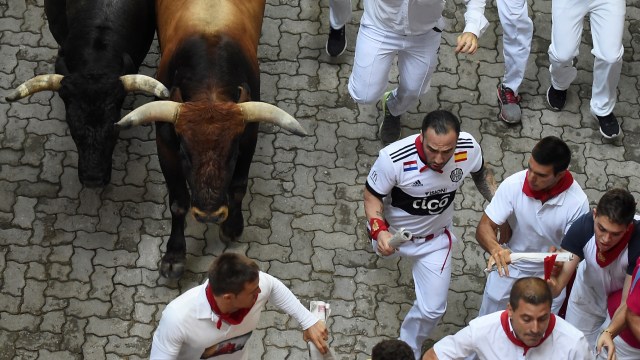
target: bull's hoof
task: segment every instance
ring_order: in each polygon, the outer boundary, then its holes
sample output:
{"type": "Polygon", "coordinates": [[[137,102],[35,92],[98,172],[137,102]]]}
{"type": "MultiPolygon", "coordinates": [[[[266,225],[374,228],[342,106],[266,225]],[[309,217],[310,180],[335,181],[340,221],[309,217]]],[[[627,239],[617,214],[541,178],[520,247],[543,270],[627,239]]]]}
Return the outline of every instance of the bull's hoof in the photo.
{"type": "Polygon", "coordinates": [[[160,274],[164,277],[169,279],[176,280],[180,279],[185,270],[186,262],[185,257],[179,258],[165,256],[162,260],[160,267],[160,274]]]}

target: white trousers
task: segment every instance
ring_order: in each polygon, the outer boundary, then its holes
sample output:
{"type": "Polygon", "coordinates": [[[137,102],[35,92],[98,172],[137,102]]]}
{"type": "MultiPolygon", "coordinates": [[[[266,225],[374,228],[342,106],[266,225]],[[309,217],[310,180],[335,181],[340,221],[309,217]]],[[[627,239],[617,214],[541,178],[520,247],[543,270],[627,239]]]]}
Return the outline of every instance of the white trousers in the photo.
{"type": "Polygon", "coordinates": [[[388,85],[390,69],[397,54],[398,60],[399,84],[388,101],[387,106],[392,115],[398,116],[406,112],[410,107],[415,106],[420,96],[426,93],[429,89],[431,77],[437,65],[437,57],[441,36],[440,32],[433,30],[421,35],[405,36],[383,31],[373,27],[361,25],[357,37],[353,70],[349,78],[348,89],[351,96],[357,103],[366,104],[374,103],[381,98],[388,85]]]}
{"type": "Polygon", "coordinates": [[[591,349],[594,349],[603,324],[604,324],[607,318],[606,307],[601,310],[603,311],[594,312],[593,309],[583,309],[583,307],[580,303],[587,300],[583,299],[581,300],[574,296],[574,292],[572,291],[569,300],[566,313],[565,320],[584,333],[591,349]]]}
{"type": "Polygon", "coordinates": [[[351,16],[352,9],[351,4],[351,0],[329,0],[329,4],[330,14],[329,18],[330,22],[330,26],[334,29],[339,29],[346,25],[346,23],[350,20],[351,16]]]}
{"type": "Polygon", "coordinates": [[[501,25],[503,30],[503,51],[505,66],[505,72],[503,80],[503,85],[513,90],[516,95],[518,94],[518,88],[523,80],[530,52],[533,30],[533,23],[528,14],[527,0],[496,0],[501,25]]]}
{"type": "Polygon", "coordinates": [[[568,0],[552,0],[552,25],[551,44],[548,51],[550,64],[551,83],[553,87],[559,90],[566,90],[577,76],[577,70],[573,65],[573,60],[578,54],[583,28],[583,23],[585,15],[589,14],[590,18],[593,46],[592,53],[595,57],[593,73],[592,98],[590,104],[591,112],[596,115],[603,116],[610,114],[613,110],[616,102],[618,84],[621,72],[623,51],[622,40],[626,8],[624,0],[586,0],[582,1],[568,0]]]}
{"type": "MultiPolygon", "coordinates": [[[[427,242],[420,244],[409,243],[401,246],[396,254],[390,256],[399,256],[408,257],[412,262],[412,273],[414,282],[416,297],[412,307],[405,317],[401,326],[399,339],[405,341],[413,350],[416,360],[421,360],[422,344],[428,337],[446,311],[448,291],[451,277],[451,254],[449,250],[449,240],[446,234],[442,234],[427,242]]],[[[372,244],[375,252],[377,246],[376,241],[372,240],[372,244]]],[[[456,242],[455,235],[451,233],[452,242],[456,242]]]]}
{"type": "MultiPolygon", "coordinates": [[[[543,278],[543,272],[531,272],[521,271],[509,265],[510,277],[505,276],[500,277],[496,271],[492,271],[488,276],[484,291],[481,305],[478,316],[483,316],[498,311],[506,310],[511,288],[517,279],[532,276],[543,278]]],[[[565,297],[565,290],[556,298],[552,301],[552,312],[557,314],[563,304],[565,297]]]]}

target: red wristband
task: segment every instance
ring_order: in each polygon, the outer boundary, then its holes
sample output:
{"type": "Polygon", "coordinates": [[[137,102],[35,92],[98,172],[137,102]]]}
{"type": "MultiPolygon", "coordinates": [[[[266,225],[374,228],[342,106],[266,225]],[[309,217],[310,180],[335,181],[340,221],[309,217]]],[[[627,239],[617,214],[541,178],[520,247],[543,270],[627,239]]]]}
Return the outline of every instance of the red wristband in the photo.
{"type": "Polygon", "coordinates": [[[384,220],[377,218],[373,218],[369,220],[370,230],[370,235],[373,240],[377,240],[378,234],[382,231],[387,231],[388,229],[386,222],[384,220]]]}

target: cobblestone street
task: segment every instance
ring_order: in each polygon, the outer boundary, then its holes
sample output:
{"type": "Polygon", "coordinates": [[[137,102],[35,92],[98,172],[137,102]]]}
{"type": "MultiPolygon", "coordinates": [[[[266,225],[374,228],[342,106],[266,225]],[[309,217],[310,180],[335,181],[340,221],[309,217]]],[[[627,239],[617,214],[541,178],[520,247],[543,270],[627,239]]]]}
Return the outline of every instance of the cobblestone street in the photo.
{"type": "MultiPolygon", "coordinates": [[[[282,280],[308,306],[310,300],[325,300],[331,304],[330,343],[339,359],[368,359],[372,346],[382,339],[398,337],[400,324],[415,298],[409,261],[381,259],[373,252],[366,234],[362,197],[366,177],[382,145],[377,137],[380,110],[374,106],[357,106],[348,95],[347,86],[363,0],[354,0],[352,21],[347,25],[348,50],[336,60],[325,53],[329,13],[327,0],[268,0],[259,51],[263,101],[275,104],[296,117],[312,136],[301,138],[270,125],[262,125],[244,202],[245,229],[241,240],[227,246],[218,239],[218,227],[187,220],[187,270],[179,282],[170,282],[158,274],[159,263],[169,236],[171,223],[166,189],[156,153],[155,134],[152,124],[122,131],[114,153],[111,184],[100,189],[83,188],[78,179],[78,156],[65,119],[65,106],[56,92],[44,91],[10,104],[4,99],[8,92],[35,75],[53,73],[58,47],[50,33],[44,13],[43,0],[0,0],[0,359],[148,359],[152,336],[167,302],[203,281],[211,259],[225,251],[241,252],[258,261],[261,269],[282,280]]],[[[624,136],[613,141],[604,140],[589,112],[593,61],[590,31],[585,32],[578,59],[578,77],[569,90],[566,110],[555,113],[546,107],[545,92],[549,85],[548,54],[551,25],[551,1],[529,1],[535,26],[531,58],[520,92],[523,97],[523,124],[509,126],[497,119],[496,89],[504,70],[500,28],[494,2],[488,3],[485,14],[491,25],[479,42],[480,48],[474,56],[454,55],[455,39],[464,27],[464,1],[449,0],[444,11],[448,26],[443,34],[438,67],[428,92],[403,120],[403,136],[417,132],[426,111],[448,109],[461,118],[463,131],[470,132],[483,147],[484,157],[499,181],[526,166],[530,150],[540,138],[553,134],[564,139],[574,153],[570,169],[593,203],[611,186],[626,187],[640,200],[640,0],[628,0],[624,38],[625,54],[615,114],[621,122],[624,136]]],[[[432,338],[436,340],[463,327],[478,314],[484,283],[485,252],[475,242],[475,228],[486,203],[468,179],[455,198],[455,233],[461,240],[453,248],[453,272],[447,312],[432,338]]],[[[250,341],[250,360],[308,359],[306,344],[296,321],[269,305],[250,341]]],[[[159,56],[155,42],[140,72],[153,77],[159,56]]],[[[128,95],[123,115],[153,98],[128,95]]]]}

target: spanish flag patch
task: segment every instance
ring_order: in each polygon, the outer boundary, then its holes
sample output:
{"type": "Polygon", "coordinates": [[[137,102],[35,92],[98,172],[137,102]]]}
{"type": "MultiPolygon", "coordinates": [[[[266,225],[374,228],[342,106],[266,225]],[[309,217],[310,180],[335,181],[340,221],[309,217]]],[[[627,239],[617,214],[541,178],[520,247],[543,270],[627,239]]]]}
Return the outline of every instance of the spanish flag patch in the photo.
{"type": "Polygon", "coordinates": [[[454,160],[456,163],[459,162],[466,161],[467,159],[467,151],[462,151],[454,154],[454,160]]]}

